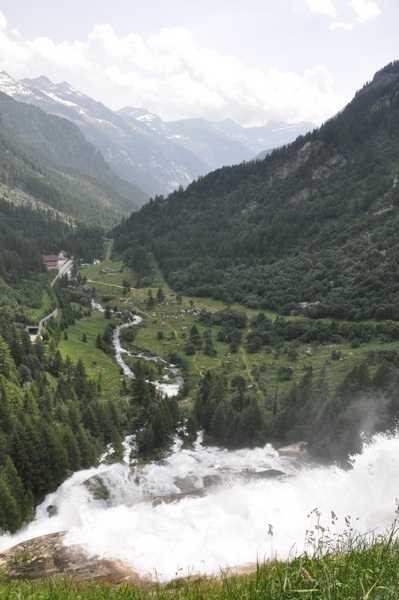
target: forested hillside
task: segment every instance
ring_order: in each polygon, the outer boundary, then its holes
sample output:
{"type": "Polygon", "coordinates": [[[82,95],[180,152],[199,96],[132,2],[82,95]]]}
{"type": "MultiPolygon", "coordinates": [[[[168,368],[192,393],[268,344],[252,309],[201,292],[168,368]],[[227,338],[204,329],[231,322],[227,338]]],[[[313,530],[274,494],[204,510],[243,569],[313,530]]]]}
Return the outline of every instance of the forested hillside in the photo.
{"type": "Polygon", "coordinates": [[[115,449],[120,448],[122,431],[121,410],[117,403],[100,401],[100,383],[88,378],[82,361],[63,360],[53,344],[50,350],[43,342],[31,343],[25,328],[16,328],[5,316],[0,316],[0,388],[1,392],[0,413],[0,530],[16,531],[21,525],[32,517],[35,505],[47,493],[61,484],[71,472],[94,465],[105,443],[113,443],[115,449]]]}
{"type": "MultiPolygon", "coordinates": [[[[33,197],[14,191],[5,192],[6,197],[0,198],[0,318],[5,318],[11,322],[31,323],[31,310],[41,306],[43,290],[49,283],[51,274],[47,274],[42,258],[42,254],[53,254],[62,249],[81,260],[92,260],[94,256],[100,258],[103,253],[103,238],[104,232],[100,227],[81,224],[73,226],[65,219],[61,219],[57,211],[48,207],[43,203],[35,203],[33,197]]],[[[0,133],[0,144],[4,141],[0,133]]],[[[17,166],[18,160],[13,164],[17,166]]]]}
{"type": "MultiPolygon", "coordinates": [[[[106,444],[111,442],[118,453],[121,449],[122,415],[118,402],[109,402],[102,397],[100,382],[89,377],[81,360],[62,356],[57,348],[61,327],[66,328],[90,310],[90,298],[85,296],[74,305],[66,290],[68,279],[51,286],[55,273],[46,271],[42,254],[57,254],[61,249],[74,256],[76,261],[90,261],[101,258],[104,252],[104,230],[134,208],[135,188],[115,176],[102,158],[71,123],[1,95],[0,100],[0,413],[0,531],[15,531],[33,516],[35,505],[48,492],[56,488],[73,471],[94,465],[106,444]],[[60,322],[50,322],[37,340],[31,340],[26,329],[27,324],[38,326],[40,320],[57,308],[60,322]]],[[[122,421],[126,427],[126,410],[122,421]]]]}
{"type": "Polygon", "coordinates": [[[16,101],[0,92],[0,193],[13,204],[29,204],[46,208],[72,224],[89,222],[94,224],[106,226],[115,225],[123,215],[137,209],[136,201],[141,204],[148,197],[137,188],[115,175],[103,158],[85,139],[80,130],[67,120],[47,114],[35,107],[16,101]]]}
{"type": "Polygon", "coordinates": [[[51,287],[55,273],[46,271],[42,258],[42,252],[55,253],[62,248],[74,255],[77,260],[90,260],[103,254],[103,230],[98,227],[89,227],[81,224],[73,228],[52,211],[28,205],[11,203],[1,197],[0,202],[0,531],[15,531],[33,517],[35,505],[45,494],[54,489],[73,471],[94,465],[106,444],[112,442],[115,449],[121,448],[122,424],[122,413],[118,402],[107,402],[102,398],[100,382],[89,378],[82,361],[75,357],[63,359],[57,347],[60,335],[60,325],[56,322],[48,322],[47,329],[36,341],[31,340],[26,329],[26,324],[38,325],[40,319],[57,308],[62,329],[82,317],[90,301],[87,297],[73,305],[66,288],[69,281],[65,278],[51,287]]]}
{"type": "Polygon", "coordinates": [[[354,320],[399,318],[396,296],[399,291],[397,231],[399,224],[399,62],[394,62],[377,73],[342,112],[308,135],[299,137],[295,143],[273,152],[263,160],[218,170],[165,198],[157,197],[115,229],[116,246],[132,262],[145,251],[153,254],[169,284],[178,292],[221,299],[227,304],[238,302],[248,307],[275,310],[287,315],[302,312],[311,317],[329,317],[354,320]]]}

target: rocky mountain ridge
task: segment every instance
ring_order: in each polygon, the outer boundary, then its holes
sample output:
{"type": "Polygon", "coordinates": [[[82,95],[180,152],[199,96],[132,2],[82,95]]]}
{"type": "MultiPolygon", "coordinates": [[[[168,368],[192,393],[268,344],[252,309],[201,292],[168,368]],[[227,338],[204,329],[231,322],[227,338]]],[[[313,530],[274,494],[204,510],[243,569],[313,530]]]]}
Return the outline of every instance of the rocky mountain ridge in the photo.
{"type": "Polygon", "coordinates": [[[16,80],[3,71],[0,75],[0,90],[17,100],[38,106],[45,111],[68,119],[78,126],[87,138],[103,155],[114,171],[121,177],[137,186],[149,195],[167,194],[180,187],[185,187],[195,179],[217,168],[250,160],[260,153],[293,141],[297,136],[314,128],[312,123],[285,124],[272,122],[263,127],[243,128],[229,119],[219,122],[209,122],[204,119],[186,119],[168,123],[143,108],[126,107],[118,111],[113,111],[102,104],[83,94],[65,82],[55,84],[45,77],[16,80]]]}
{"type": "Polygon", "coordinates": [[[47,208],[62,220],[76,224],[80,222],[103,225],[107,227],[114,224],[125,215],[131,213],[148,200],[148,196],[137,187],[121,178],[114,172],[101,154],[85,137],[81,131],[70,121],[48,113],[30,104],[15,101],[12,97],[0,91],[0,185],[3,195],[12,205],[21,204],[38,208],[47,208]]]}

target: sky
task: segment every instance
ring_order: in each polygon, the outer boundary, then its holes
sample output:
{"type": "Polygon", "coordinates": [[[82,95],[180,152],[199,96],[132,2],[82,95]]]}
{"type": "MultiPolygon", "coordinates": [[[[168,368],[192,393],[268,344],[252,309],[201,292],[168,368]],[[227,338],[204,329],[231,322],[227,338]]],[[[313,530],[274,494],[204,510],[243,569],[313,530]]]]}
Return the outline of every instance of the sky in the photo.
{"type": "Polygon", "coordinates": [[[390,62],[399,59],[399,0],[58,0],[57,0],[0,0],[0,69],[16,79],[46,76],[55,83],[66,81],[76,89],[115,110],[128,106],[145,108],[167,121],[184,118],[201,117],[216,121],[230,118],[243,126],[260,126],[272,121],[298,122],[307,121],[319,125],[342,109],[376,72],[390,62]]]}

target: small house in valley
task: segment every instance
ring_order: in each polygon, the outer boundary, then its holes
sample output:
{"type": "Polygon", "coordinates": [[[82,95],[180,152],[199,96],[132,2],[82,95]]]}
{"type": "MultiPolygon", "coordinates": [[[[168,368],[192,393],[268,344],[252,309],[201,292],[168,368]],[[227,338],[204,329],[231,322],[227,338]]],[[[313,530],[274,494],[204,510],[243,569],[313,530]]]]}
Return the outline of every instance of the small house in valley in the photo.
{"type": "Polygon", "coordinates": [[[58,255],[43,255],[43,261],[47,269],[50,270],[58,269],[58,255]]]}
{"type": "Polygon", "coordinates": [[[67,254],[65,251],[61,251],[57,254],[51,255],[43,255],[42,258],[47,270],[52,270],[59,269],[62,264],[64,263],[67,258],[67,254]]]}

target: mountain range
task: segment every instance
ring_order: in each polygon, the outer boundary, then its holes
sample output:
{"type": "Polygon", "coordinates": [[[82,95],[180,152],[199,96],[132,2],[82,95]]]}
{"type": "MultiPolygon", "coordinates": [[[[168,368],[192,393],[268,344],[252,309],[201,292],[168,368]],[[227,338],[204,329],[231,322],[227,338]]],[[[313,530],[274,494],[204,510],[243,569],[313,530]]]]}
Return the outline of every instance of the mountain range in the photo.
{"type": "Polygon", "coordinates": [[[68,119],[78,126],[88,140],[100,151],[115,173],[151,196],[167,194],[181,186],[185,187],[196,178],[222,166],[236,164],[252,159],[259,154],[291,142],[299,135],[313,129],[314,124],[305,122],[294,124],[273,121],[262,127],[243,128],[230,119],[219,122],[210,122],[200,118],[165,122],[157,116],[142,108],[127,107],[114,111],[75,89],[66,82],[55,84],[45,77],[16,80],[3,71],[0,75],[0,91],[19,101],[35,105],[46,112],[68,119]]]}

